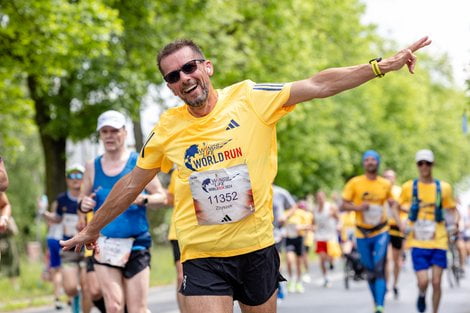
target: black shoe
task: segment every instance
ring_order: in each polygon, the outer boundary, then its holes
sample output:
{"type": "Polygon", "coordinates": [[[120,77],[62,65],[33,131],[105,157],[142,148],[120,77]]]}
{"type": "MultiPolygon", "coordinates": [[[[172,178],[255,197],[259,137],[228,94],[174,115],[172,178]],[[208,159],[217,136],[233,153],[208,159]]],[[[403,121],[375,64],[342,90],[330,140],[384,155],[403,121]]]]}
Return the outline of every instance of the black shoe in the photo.
{"type": "Polygon", "coordinates": [[[393,289],[394,299],[398,299],[399,297],[399,291],[397,287],[393,287],[393,289]]]}
{"type": "Polygon", "coordinates": [[[419,295],[417,301],[417,308],[418,312],[422,313],[426,311],[426,304],[425,295],[419,295]]]}

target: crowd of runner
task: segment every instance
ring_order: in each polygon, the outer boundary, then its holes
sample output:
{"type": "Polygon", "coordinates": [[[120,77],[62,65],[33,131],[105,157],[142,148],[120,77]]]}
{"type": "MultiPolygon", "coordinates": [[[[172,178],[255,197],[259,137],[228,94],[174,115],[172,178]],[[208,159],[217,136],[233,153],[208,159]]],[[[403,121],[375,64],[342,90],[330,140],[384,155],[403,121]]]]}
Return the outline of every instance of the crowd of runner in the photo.
{"type": "Polygon", "coordinates": [[[414,52],[430,44],[430,40],[426,36],[389,58],[375,58],[364,64],[324,70],[307,79],[285,84],[258,84],[248,80],[217,90],[210,83],[215,68],[195,43],[189,40],[174,41],[161,50],[157,59],[159,69],[172,92],[184,101],[185,105],[170,109],[163,114],[139,153],[128,150],[125,144],[127,133],[124,114],[113,110],[104,112],[99,116],[96,128],[105,152],[83,165],[70,165],[66,172],[67,189],[48,205],[41,204],[41,214],[49,224],[48,243],[50,273],[55,286],[56,309],[63,309],[59,298],[62,288],[69,298],[72,313],[89,312],[93,306],[104,312],[147,312],[151,256],[151,236],[146,210],[171,205],[174,209],[168,238],[172,245],[177,276],[176,297],[182,313],[232,312],[235,299],[243,312],[276,312],[278,303],[289,293],[304,293],[305,285],[312,282],[309,259],[316,254],[323,287],[331,287],[330,271],[343,264],[338,260],[351,260],[356,278],[367,280],[372,296],[371,312],[383,313],[387,289],[398,299],[400,294],[399,274],[404,256],[411,258],[418,285],[416,305],[417,312],[425,312],[427,305],[437,313],[441,296],[441,276],[446,267],[449,238],[455,238],[460,256],[460,275],[464,275],[468,229],[467,214],[459,214],[451,185],[433,177],[434,154],[429,149],[416,152],[417,178],[397,187],[395,171],[387,170],[380,175],[381,156],[374,150],[365,151],[362,158],[363,174],[347,180],[341,194],[316,190],[306,199],[294,199],[287,190],[273,184],[277,171],[276,123],[299,103],[334,95],[406,66],[412,74],[416,61],[414,52]],[[160,171],[172,172],[171,184],[164,189],[156,174],[160,171]],[[426,297],[428,285],[432,286],[431,302],[426,297]]]}

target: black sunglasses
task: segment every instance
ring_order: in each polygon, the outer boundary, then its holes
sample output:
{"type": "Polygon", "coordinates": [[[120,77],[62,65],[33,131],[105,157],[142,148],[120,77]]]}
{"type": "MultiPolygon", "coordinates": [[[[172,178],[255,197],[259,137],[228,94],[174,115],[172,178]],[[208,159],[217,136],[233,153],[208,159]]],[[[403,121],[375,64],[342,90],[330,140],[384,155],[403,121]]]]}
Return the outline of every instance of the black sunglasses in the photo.
{"type": "Polygon", "coordinates": [[[83,174],[81,173],[71,173],[67,175],[67,178],[70,179],[76,179],[78,180],[83,179],[83,174]]]}
{"type": "Polygon", "coordinates": [[[195,72],[197,68],[197,62],[203,62],[206,60],[204,59],[195,59],[186,63],[179,69],[171,72],[163,76],[164,80],[168,83],[172,84],[178,82],[180,79],[180,71],[181,71],[186,74],[190,74],[195,72]]]}
{"type": "Polygon", "coordinates": [[[432,166],[433,163],[432,162],[424,161],[421,161],[417,162],[417,165],[420,166],[426,165],[428,166],[432,166]]]}

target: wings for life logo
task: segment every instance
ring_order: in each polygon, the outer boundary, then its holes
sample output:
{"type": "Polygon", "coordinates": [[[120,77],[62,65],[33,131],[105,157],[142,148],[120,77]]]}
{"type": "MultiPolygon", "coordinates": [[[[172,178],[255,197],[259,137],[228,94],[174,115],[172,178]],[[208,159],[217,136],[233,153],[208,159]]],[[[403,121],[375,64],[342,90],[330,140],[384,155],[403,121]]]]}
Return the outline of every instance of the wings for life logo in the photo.
{"type": "Polygon", "coordinates": [[[233,139],[228,139],[228,140],[212,144],[204,143],[200,145],[195,144],[190,146],[185,152],[184,159],[184,163],[187,168],[193,171],[196,171],[204,167],[212,165],[228,160],[236,158],[243,156],[241,147],[230,149],[222,149],[233,139]]]}

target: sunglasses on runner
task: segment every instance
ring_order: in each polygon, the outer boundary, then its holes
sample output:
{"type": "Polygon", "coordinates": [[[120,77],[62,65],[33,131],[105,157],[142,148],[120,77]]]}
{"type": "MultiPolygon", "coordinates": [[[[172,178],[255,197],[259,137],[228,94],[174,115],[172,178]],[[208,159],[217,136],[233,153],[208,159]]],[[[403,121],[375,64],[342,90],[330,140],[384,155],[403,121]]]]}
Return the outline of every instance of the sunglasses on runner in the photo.
{"type": "Polygon", "coordinates": [[[417,162],[417,164],[419,167],[424,165],[431,166],[432,166],[433,163],[432,162],[424,161],[421,161],[417,162]]]}
{"type": "Polygon", "coordinates": [[[168,83],[172,84],[178,82],[180,79],[180,73],[181,71],[186,74],[190,74],[195,72],[197,68],[197,62],[202,62],[206,60],[204,59],[195,59],[186,63],[179,69],[171,72],[163,76],[164,80],[168,83]]]}
{"type": "Polygon", "coordinates": [[[81,173],[71,173],[67,175],[67,178],[70,179],[74,179],[78,180],[83,179],[83,174],[81,173]]]}

